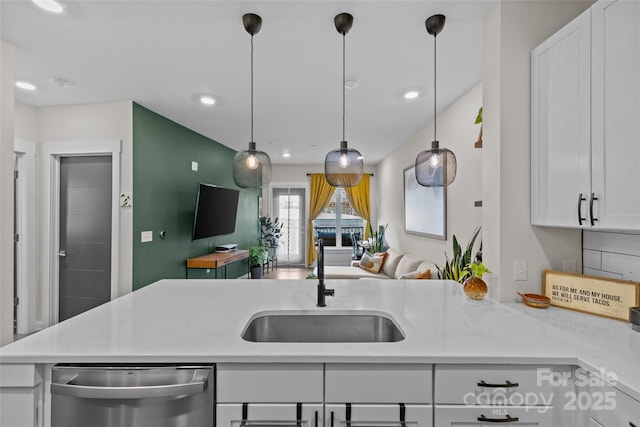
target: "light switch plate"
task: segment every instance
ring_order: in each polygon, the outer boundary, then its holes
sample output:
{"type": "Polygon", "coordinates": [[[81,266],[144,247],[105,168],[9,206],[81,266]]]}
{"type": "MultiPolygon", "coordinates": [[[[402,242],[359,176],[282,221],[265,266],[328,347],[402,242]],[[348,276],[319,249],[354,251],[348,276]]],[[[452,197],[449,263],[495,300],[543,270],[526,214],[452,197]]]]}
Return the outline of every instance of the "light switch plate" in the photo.
{"type": "Polygon", "coordinates": [[[527,279],[527,261],[525,260],[514,260],[514,281],[526,281],[527,279]]]}
{"type": "Polygon", "coordinates": [[[142,232],[141,233],[141,243],[150,242],[153,240],[153,232],[151,231],[144,231],[142,232]]]}

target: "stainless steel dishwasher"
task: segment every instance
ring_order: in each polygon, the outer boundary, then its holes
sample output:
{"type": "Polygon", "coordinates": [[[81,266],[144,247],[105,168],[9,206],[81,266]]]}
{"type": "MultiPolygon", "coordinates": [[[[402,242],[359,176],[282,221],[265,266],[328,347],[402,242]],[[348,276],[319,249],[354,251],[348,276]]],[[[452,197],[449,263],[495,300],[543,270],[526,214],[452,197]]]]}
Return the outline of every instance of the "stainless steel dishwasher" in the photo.
{"type": "Polygon", "coordinates": [[[57,365],[52,368],[51,393],[51,427],[214,427],[214,366],[130,366],[73,365],[57,365]]]}

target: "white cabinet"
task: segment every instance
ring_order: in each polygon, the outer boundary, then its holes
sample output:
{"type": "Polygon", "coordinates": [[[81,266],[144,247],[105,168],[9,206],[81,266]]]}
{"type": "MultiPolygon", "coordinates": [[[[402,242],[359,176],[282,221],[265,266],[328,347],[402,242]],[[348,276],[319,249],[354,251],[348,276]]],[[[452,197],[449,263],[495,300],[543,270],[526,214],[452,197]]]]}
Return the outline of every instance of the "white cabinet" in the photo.
{"type": "Polygon", "coordinates": [[[598,199],[594,206],[595,224],[603,228],[640,229],[640,1],[598,1],[592,8],[592,191],[598,199]]]}
{"type": "Polygon", "coordinates": [[[535,225],[615,229],[640,229],[640,144],[637,139],[640,134],[640,1],[607,1],[601,0],[543,43],[532,52],[531,205],[531,223],[535,225]]]}
{"type": "Polygon", "coordinates": [[[579,405],[587,406],[590,414],[593,425],[605,427],[633,427],[640,426],[640,402],[623,392],[610,385],[605,383],[594,376],[590,376],[594,385],[590,386],[587,393],[584,388],[580,393],[576,402],[579,405]]]}
{"type": "Polygon", "coordinates": [[[337,427],[357,425],[428,427],[432,427],[432,366],[427,364],[327,364],[325,370],[325,395],[326,409],[325,413],[326,427],[337,427]]]}
{"type": "Polygon", "coordinates": [[[532,65],[531,154],[531,223],[536,225],[575,227],[586,224],[587,208],[586,199],[590,193],[590,46],[590,12],[587,10],[535,49],[531,56],[532,65]]]}
{"type": "Polygon", "coordinates": [[[303,427],[320,427],[324,425],[323,410],[323,364],[281,364],[221,363],[216,366],[216,426],[221,427],[237,427],[241,425],[275,425],[303,427]]]}
{"type": "Polygon", "coordinates": [[[434,378],[434,425],[439,426],[468,425],[481,425],[493,423],[509,423],[513,425],[551,426],[569,426],[574,424],[574,415],[557,409],[559,396],[563,395],[565,391],[573,389],[573,384],[570,380],[558,382],[558,378],[571,378],[572,367],[535,366],[531,365],[436,365],[434,378]]]}
{"type": "Polygon", "coordinates": [[[41,427],[44,422],[44,385],[43,376],[39,366],[31,364],[19,364],[15,365],[1,364],[0,369],[0,420],[0,426],[23,427],[41,427]]]}

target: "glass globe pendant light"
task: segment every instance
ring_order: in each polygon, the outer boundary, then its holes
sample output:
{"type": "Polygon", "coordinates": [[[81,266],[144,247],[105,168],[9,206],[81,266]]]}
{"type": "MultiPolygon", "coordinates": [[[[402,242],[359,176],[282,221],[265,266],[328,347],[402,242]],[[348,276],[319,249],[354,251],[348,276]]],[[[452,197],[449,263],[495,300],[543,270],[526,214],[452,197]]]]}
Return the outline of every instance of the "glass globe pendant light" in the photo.
{"type": "Polygon", "coordinates": [[[436,135],[437,125],[436,120],[437,116],[436,111],[436,57],[437,35],[444,29],[445,19],[444,15],[439,14],[429,17],[425,22],[426,29],[429,34],[434,35],[434,139],[432,142],[431,149],[420,152],[416,157],[415,166],[415,171],[416,179],[421,186],[430,187],[439,187],[446,186],[452,183],[456,177],[457,165],[455,154],[451,151],[445,148],[440,148],[436,135]]]}
{"type": "Polygon", "coordinates": [[[259,189],[268,186],[271,180],[272,169],[270,157],[264,152],[256,149],[253,132],[254,124],[254,100],[253,77],[253,36],[260,31],[262,23],[261,17],[255,14],[250,13],[243,16],[243,24],[245,29],[251,36],[251,140],[249,144],[248,150],[239,151],[234,157],[233,166],[233,177],[234,181],[238,187],[259,189]]]}
{"type": "Polygon", "coordinates": [[[343,131],[339,149],[333,150],[326,155],[325,162],[325,177],[330,185],[336,187],[350,187],[358,185],[362,178],[364,169],[363,157],[359,151],[348,147],[345,137],[345,85],[346,81],[345,76],[345,36],[351,28],[353,23],[353,15],[346,13],[342,13],[335,16],[334,21],[336,29],[343,37],[343,49],[342,110],[342,125],[343,131]]]}

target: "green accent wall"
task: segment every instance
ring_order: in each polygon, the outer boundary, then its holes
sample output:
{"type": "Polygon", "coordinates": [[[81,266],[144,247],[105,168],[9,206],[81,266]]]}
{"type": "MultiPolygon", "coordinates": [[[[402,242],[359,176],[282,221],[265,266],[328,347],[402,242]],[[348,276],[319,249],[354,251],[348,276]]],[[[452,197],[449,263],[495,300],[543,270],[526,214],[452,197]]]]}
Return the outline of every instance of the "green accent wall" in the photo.
{"type": "MultiPolygon", "coordinates": [[[[232,178],[232,162],[236,151],[174,122],[140,105],[133,103],[133,290],[139,289],[160,279],[186,277],[186,259],[212,252],[216,245],[228,243],[237,243],[239,248],[246,248],[257,243],[258,233],[258,190],[240,190],[235,234],[191,241],[198,182],[206,183],[228,188],[238,189],[232,178]],[[153,242],[141,243],[141,231],[153,231],[153,242]],[[198,162],[198,172],[191,171],[192,161],[198,162]],[[161,239],[160,231],[166,231],[166,237],[161,239]]],[[[227,278],[235,278],[246,275],[247,263],[237,262],[227,267],[227,278]]],[[[189,278],[214,278],[214,271],[189,269],[189,278]]],[[[222,277],[223,270],[218,271],[218,278],[222,277]]]]}

